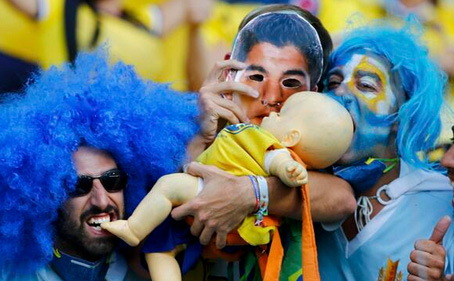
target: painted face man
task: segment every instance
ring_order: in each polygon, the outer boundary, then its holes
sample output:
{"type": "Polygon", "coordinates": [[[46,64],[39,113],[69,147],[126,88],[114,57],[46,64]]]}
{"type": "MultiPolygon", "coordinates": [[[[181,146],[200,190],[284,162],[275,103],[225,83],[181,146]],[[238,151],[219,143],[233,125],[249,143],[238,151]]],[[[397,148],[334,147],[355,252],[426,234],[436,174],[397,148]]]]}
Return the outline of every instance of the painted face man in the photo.
{"type": "Polygon", "coordinates": [[[396,82],[396,78],[391,75],[391,66],[387,60],[371,52],[359,52],[346,55],[335,60],[332,67],[329,71],[326,82],[328,94],[338,97],[349,111],[354,121],[356,131],[350,148],[340,160],[339,164],[347,165],[368,157],[385,158],[397,157],[394,142],[397,131],[395,122],[397,112],[405,100],[405,95],[396,82]]]}
{"type": "Polygon", "coordinates": [[[320,273],[323,280],[374,280],[378,279],[407,280],[406,269],[414,242],[421,237],[429,237],[433,227],[433,222],[450,212],[452,189],[446,177],[435,170],[425,153],[434,148],[441,128],[440,111],[443,100],[443,74],[429,58],[426,51],[411,32],[409,27],[398,29],[388,26],[367,26],[351,31],[331,57],[325,84],[327,93],[340,101],[351,114],[356,128],[351,146],[334,168],[334,173],[350,183],[355,192],[357,203],[355,212],[342,222],[332,225],[323,225],[324,229],[317,238],[320,267],[329,269],[320,273]]]}

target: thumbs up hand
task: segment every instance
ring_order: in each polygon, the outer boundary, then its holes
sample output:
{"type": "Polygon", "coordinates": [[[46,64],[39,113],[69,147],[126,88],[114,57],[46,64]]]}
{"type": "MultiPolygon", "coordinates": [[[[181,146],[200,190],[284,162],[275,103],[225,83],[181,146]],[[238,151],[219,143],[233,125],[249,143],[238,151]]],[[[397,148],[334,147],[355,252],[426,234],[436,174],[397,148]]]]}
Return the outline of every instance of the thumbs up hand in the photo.
{"type": "Polygon", "coordinates": [[[420,240],[416,241],[414,246],[415,250],[412,251],[410,255],[411,262],[407,266],[408,273],[409,273],[407,281],[420,281],[424,280],[437,281],[454,281],[454,276],[445,276],[444,274],[446,250],[443,248],[442,241],[444,236],[449,228],[452,219],[447,215],[439,220],[435,226],[430,238],[426,240],[420,240]]]}

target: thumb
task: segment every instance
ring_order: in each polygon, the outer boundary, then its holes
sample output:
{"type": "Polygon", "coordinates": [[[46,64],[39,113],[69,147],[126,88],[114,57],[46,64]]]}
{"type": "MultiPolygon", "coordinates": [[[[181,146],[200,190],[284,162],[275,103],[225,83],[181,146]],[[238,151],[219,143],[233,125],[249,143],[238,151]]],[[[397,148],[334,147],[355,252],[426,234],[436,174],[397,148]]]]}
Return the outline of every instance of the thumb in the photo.
{"type": "Polygon", "coordinates": [[[451,224],[451,220],[450,216],[444,216],[439,220],[435,226],[431,236],[429,239],[430,240],[438,244],[442,245],[442,241],[444,236],[449,228],[450,224],[451,224]]]}
{"type": "Polygon", "coordinates": [[[187,203],[173,209],[171,213],[172,218],[176,220],[180,220],[186,217],[186,216],[193,215],[193,213],[191,207],[191,202],[187,202],[187,203]]]}
{"type": "Polygon", "coordinates": [[[185,172],[193,176],[199,177],[203,179],[204,178],[207,176],[207,170],[210,168],[198,162],[190,162],[185,168],[185,172]]]}

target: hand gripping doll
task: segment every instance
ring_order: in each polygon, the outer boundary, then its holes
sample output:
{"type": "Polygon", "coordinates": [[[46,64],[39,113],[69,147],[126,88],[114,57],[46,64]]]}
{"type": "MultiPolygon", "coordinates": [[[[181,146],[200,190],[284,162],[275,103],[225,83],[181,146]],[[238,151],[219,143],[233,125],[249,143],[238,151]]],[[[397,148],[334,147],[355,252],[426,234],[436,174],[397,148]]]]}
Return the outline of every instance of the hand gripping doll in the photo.
{"type": "MultiPolygon", "coordinates": [[[[308,182],[306,168],[292,157],[288,150],[291,150],[309,167],[315,169],[325,168],[339,159],[349,146],[353,132],[353,124],[349,113],[336,101],[324,95],[313,92],[302,92],[293,95],[286,101],[280,113],[273,113],[263,120],[261,127],[248,124],[239,124],[228,126],[221,131],[214,142],[197,160],[205,164],[214,165],[235,175],[278,176],[289,188],[300,186],[308,182]]],[[[162,177],[155,185],[127,220],[104,223],[100,226],[116,235],[130,245],[137,245],[170,214],[172,207],[177,206],[195,197],[204,185],[199,178],[183,173],[177,173],[162,177]]],[[[152,258],[157,253],[146,253],[146,260],[153,280],[181,280],[180,271],[174,257],[176,250],[174,249],[165,253],[168,258],[152,258]]],[[[264,228],[256,223],[256,216],[248,216],[238,230],[240,236],[251,245],[265,244],[269,242],[272,229],[264,228]]],[[[257,200],[260,201],[260,190],[254,182],[257,200]]],[[[257,206],[259,214],[261,206],[257,206]]]]}

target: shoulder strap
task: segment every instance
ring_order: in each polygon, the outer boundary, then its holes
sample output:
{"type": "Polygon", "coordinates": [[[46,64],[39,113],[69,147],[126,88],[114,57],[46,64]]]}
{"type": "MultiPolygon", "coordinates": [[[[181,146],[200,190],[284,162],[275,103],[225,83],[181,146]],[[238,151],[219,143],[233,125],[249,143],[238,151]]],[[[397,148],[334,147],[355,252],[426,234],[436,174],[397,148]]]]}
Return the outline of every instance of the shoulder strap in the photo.
{"type": "MultiPolygon", "coordinates": [[[[301,187],[302,198],[303,202],[302,203],[302,266],[303,280],[308,281],[320,281],[319,268],[318,269],[317,249],[315,239],[315,235],[313,225],[310,209],[309,185],[307,183],[301,187]]],[[[293,159],[306,167],[306,166],[295,152],[291,150],[289,150],[293,159]]]]}

